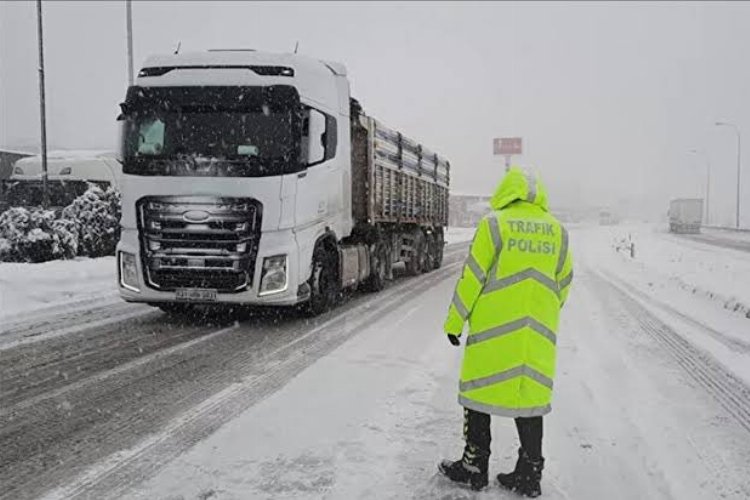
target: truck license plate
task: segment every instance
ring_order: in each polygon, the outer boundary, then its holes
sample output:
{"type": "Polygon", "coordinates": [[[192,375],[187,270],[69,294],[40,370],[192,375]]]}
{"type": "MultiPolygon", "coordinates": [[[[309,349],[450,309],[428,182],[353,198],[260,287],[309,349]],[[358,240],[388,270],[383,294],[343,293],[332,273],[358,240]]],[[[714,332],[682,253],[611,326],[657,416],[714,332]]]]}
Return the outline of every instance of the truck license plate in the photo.
{"type": "Polygon", "coordinates": [[[176,289],[176,300],[180,301],[197,302],[212,302],[217,300],[217,291],[209,289],[176,289]]]}

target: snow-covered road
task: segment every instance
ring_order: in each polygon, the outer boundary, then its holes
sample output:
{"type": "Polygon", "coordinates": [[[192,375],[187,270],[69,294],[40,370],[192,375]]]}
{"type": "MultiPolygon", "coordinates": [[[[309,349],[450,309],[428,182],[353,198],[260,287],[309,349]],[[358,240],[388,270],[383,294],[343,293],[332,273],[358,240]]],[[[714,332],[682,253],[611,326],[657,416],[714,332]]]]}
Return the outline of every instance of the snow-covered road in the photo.
{"type": "MultiPolygon", "coordinates": [[[[461,350],[449,345],[440,328],[466,246],[457,244],[447,251],[444,269],[418,278],[399,281],[380,294],[356,296],[339,309],[315,321],[269,316],[225,324],[186,324],[150,310],[118,310],[112,315],[139,315],[91,328],[78,315],[69,331],[38,341],[0,345],[0,478],[2,498],[30,498],[46,493],[47,498],[157,498],[161,499],[370,498],[515,498],[493,487],[479,494],[463,490],[436,476],[437,461],[459,455],[461,448],[461,410],[455,401],[461,350]]],[[[750,490],[750,320],[708,294],[743,294],[740,279],[721,291],[720,262],[706,270],[712,252],[683,247],[666,236],[643,228],[574,228],[572,231],[577,276],[559,333],[559,360],[553,413],[546,418],[544,499],[748,499],[750,490]],[[636,259],[614,252],[611,242],[630,233],[637,243],[636,259]],[[707,289],[706,295],[692,291],[689,284],[707,289]]],[[[512,467],[517,443],[511,420],[494,419],[492,473],[512,467]]],[[[736,274],[750,268],[750,256],[726,249],[736,274]]]]}
{"type": "MultiPolygon", "coordinates": [[[[494,489],[478,494],[459,490],[434,474],[438,458],[459,456],[461,444],[461,412],[455,400],[461,350],[451,348],[441,334],[442,311],[451,292],[452,280],[445,280],[416,302],[395,309],[295,379],[283,389],[246,412],[179,459],[138,490],[140,498],[326,498],[513,498],[494,489]]],[[[750,393],[733,376],[695,349],[681,345],[678,334],[618,288],[583,264],[579,269],[575,293],[565,313],[560,338],[560,370],[553,414],[547,420],[545,448],[549,463],[545,478],[547,498],[594,499],[674,498],[687,499],[750,498],[750,393]]],[[[511,421],[497,418],[493,426],[493,473],[513,465],[517,443],[511,421]]]]}

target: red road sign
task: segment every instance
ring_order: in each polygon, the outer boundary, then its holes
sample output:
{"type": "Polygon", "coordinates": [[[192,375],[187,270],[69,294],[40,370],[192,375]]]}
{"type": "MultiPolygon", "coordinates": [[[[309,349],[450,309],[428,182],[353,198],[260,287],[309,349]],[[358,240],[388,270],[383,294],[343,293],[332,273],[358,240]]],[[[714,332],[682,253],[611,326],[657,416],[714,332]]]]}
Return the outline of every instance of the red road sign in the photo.
{"type": "Polygon", "coordinates": [[[518,137],[512,137],[510,138],[496,138],[493,140],[494,152],[495,155],[518,155],[522,154],[522,138],[518,137]]]}

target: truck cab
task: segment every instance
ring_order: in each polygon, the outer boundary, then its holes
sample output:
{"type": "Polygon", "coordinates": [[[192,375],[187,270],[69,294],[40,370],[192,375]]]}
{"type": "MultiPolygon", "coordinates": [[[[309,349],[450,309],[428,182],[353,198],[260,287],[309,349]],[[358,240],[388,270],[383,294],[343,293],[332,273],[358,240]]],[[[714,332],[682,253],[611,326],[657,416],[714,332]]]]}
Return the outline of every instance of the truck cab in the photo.
{"type": "MultiPolygon", "coordinates": [[[[346,71],[342,65],[291,54],[273,54],[250,51],[224,50],[150,57],[121,105],[122,206],[121,237],[117,250],[119,292],[126,301],[146,302],[168,310],[170,304],[184,302],[287,306],[305,303],[318,313],[333,305],[340,288],[362,284],[377,270],[377,288],[381,287],[385,261],[397,260],[400,254],[417,255],[418,247],[409,253],[409,237],[421,242],[432,229],[406,225],[397,226],[410,232],[404,240],[395,230],[398,219],[388,228],[374,219],[370,203],[356,221],[352,204],[352,130],[363,130],[359,144],[360,186],[365,192],[373,181],[376,145],[387,142],[401,154],[386,168],[403,169],[404,152],[411,146],[422,165],[422,149],[379,125],[378,133],[386,139],[374,139],[376,121],[350,115],[353,108],[346,71]],[[386,245],[378,239],[387,237],[399,243],[386,245]]],[[[445,170],[440,177],[447,207],[447,162],[434,155],[423,162],[445,170]]],[[[427,177],[419,170],[410,174],[428,206],[427,177]]]]}
{"type": "Polygon", "coordinates": [[[189,294],[189,290],[211,290],[205,300],[283,305],[297,304],[306,292],[299,287],[309,279],[311,258],[315,241],[328,232],[338,239],[349,234],[352,226],[349,192],[349,86],[343,66],[292,55],[272,55],[246,51],[210,52],[159,56],[148,59],[122,105],[123,208],[121,241],[118,248],[121,292],[126,300],[158,302],[174,300],[176,292],[189,294]]]}

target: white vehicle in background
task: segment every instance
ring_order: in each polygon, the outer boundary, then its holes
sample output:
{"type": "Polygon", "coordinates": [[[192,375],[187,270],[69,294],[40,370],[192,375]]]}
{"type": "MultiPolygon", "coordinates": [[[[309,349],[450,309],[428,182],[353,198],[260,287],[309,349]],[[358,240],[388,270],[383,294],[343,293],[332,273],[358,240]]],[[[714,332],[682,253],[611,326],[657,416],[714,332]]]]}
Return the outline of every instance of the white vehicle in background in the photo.
{"type": "Polygon", "coordinates": [[[700,229],[702,224],[703,208],[703,199],[698,198],[675,199],[670,201],[669,216],[670,232],[677,233],[700,233],[700,229]]]}
{"type": "Polygon", "coordinates": [[[287,306],[306,304],[310,312],[318,313],[334,306],[342,290],[363,285],[372,290],[382,289],[394,263],[403,262],[412,275],[439,267],[441,263],[448,212],[449,163],[433,151],[365,115],[351,95],[344,66],[290,54],[272,54],[249,51],[212,51],[149,57],[121,107],[123,173],[121,239],[118,246],[119,290],[125,301],[149,303],[166,310],[182,309],[185,303],[216,303],[287,306]]]}
{"type": "Polygon", "coordinates": [[[599,225],[617,225],[620,221],[618,216],[612,211],[608,209],[603,209],[599,211],[599,225]]]}
{"type": "MultiPolygon", "coordinates": [[[[122,173],[122,167],[115,152],[99,151],[53,151],[48,153],[47,164],[50,199],[50,208],[59,209],[66,206],[87,190],[89,182],[104,188],[111,186],[119,189],[122,173]]],[[[41,154],[20,159],[15,162],[10,178],[6,183],[6,198],[9,206],[38,206],[42,204],[43,167],[41,154]]]]}

